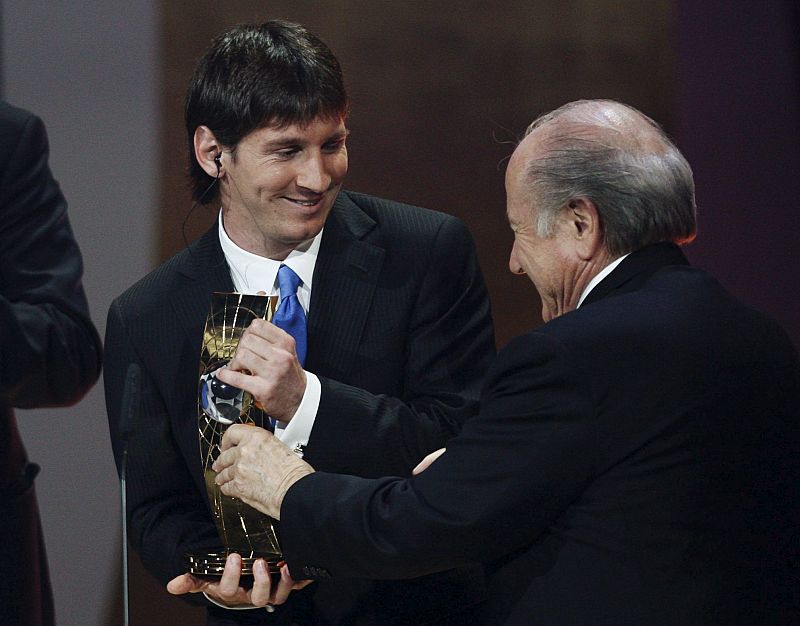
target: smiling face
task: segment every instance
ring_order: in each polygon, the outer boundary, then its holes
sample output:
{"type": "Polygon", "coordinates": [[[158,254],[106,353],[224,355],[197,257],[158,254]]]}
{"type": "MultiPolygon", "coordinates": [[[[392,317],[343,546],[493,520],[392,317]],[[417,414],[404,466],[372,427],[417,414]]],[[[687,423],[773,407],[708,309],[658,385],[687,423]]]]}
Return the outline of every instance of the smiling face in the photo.
{"type": "Polygon", "coordinates": [[[603,230],[597,206],[590,197],[574,196],[555,211],[549,235],[539,235],[536,222],[539,212],[543,210],[535,192],[530,166],[548,155],[546,128],[540,128],[531,132],[519,145],[511,157],[506,175],[507,217],[515,237],[509,260],[509,269],[516,274],[526,274],[534,284],[542,301],[542,319],[546,322],[577,308],[581,295],[594,277],[615,258],[608,253],[603,244],[603,230]]]}
{"type": "Polygon", "coordinates": [[[255,130],[243,138],[233,150],[223,149],[220,188],[224,225],[227,234],[236,244],[252,253],[282,261],[298,245],[316,236],[322,229],[339,191],[348,168],[346,144],[347,131],[343,119],[318,118],[306,125],[295,124],[280,128],[269,126],[255,130]]]}
{"type": "Polygon", "coordinates": [[[561,236],[563,227],[560,219],[556,221],[554,234],[545,238],[538,234],[534,216],[535,212],[530,187],[524,171],[524,160],[516,152],[510,162],[506,173],[507,217],[515,237],[509,259],[509,268],[512,273],[527,276],[533,283],[542,300],[542,319],[546,322],[563,313],[564,293],[567,288],[566,279],[569,252],[565,238],[561,236]]]}

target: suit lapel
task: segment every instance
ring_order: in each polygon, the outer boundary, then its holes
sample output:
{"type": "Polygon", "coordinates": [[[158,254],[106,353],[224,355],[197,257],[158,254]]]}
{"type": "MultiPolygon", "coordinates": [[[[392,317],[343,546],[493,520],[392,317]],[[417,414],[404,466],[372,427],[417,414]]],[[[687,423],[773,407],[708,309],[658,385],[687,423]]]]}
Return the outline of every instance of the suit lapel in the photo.
{"type": "Polygon", "coordinates": [[[678,246],[672,243],[660,243],[647,246],[632,253],[621,262],[608,276],[595,286],[586,298],[583,305],[588,305],[612,294],[629,292],[638,289],[654,273],[661,268],[668,265],[689,265],[688,261],[678,246]]]}
{"type": "Polygon", "coordinates": [[[341,379],[346,378],[353,365],[385,255],[385,249],[365,240],[366,236],[376,228],[376,222],[360,209],[346,193],[342,192],[338,197],[326,224],[314,273],[311,302],[308,320],[308,352],[306,367],[313,372],[341,379]]]}
{"type": "MultiPolygon", "coordinates": [[[[235,289],[219,242],[217,222],[199,239],[190,246],[178,271],[187,278],[182,287],[175,292],[170,299],[179,324],[192,339],[201,337],[207,313],[209,309],[211,293],[216,291],[231,292],[235,289]]],[[[200,343],[197,348],[199,358],[200,343]]]]}

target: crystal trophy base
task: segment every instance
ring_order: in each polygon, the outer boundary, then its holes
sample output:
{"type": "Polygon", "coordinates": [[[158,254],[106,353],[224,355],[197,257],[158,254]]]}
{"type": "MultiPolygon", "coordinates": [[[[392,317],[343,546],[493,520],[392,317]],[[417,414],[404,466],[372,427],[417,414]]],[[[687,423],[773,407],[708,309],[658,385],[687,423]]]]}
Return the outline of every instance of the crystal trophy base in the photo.
{"type": "MultiPolygon", "coordinates": [[[[235,551],[221,551],[219,552],[191,553],[186,555],[188,572],[196,576],[215,578],[222,577],[227,557],[235,551]]],[[[241,555],[241,576],[252,577],[254,564],[257,559],[264,558],[270,574],[279,574],[284,561],[278,559],[273,555],[262,555],[252,554],[247,556],[241,555]]]]}

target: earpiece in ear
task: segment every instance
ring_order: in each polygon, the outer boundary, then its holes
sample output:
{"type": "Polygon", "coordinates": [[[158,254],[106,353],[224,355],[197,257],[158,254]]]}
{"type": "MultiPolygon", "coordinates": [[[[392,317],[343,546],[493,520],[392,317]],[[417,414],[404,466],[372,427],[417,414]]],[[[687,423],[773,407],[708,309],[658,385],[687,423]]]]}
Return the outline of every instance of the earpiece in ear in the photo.
{"type": "Polygon", "coordinates": [[[217,174],[216,178],[220,178],[219,177],[221,173],[221,155],[219,154],[214,157],[214,161],[216,165],[217,169],[217,174]]]}

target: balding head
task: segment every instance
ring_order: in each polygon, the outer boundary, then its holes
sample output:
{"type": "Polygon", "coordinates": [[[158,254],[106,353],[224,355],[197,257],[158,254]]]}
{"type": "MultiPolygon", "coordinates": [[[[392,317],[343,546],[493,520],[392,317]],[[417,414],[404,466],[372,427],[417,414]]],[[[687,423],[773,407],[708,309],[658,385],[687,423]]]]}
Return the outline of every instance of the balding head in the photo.
{"type": "Polygon", "coordinates": [[[684,243],[693,239],[696,230],[694,188],[691,169],[679,151],[654,121],[633,108],[614,101],[596,100],[572,102],[540,117],[530,125],[513,158],[515,166],[523,169],[531,191],[531,206],[537,206],[535,218],[540,235],[548,236],[557,217],[575,198],[591,200],[597,208],[602,224],[604,245],[610,254],[617,256],[656,242],[669,241],[684,243]]]}

